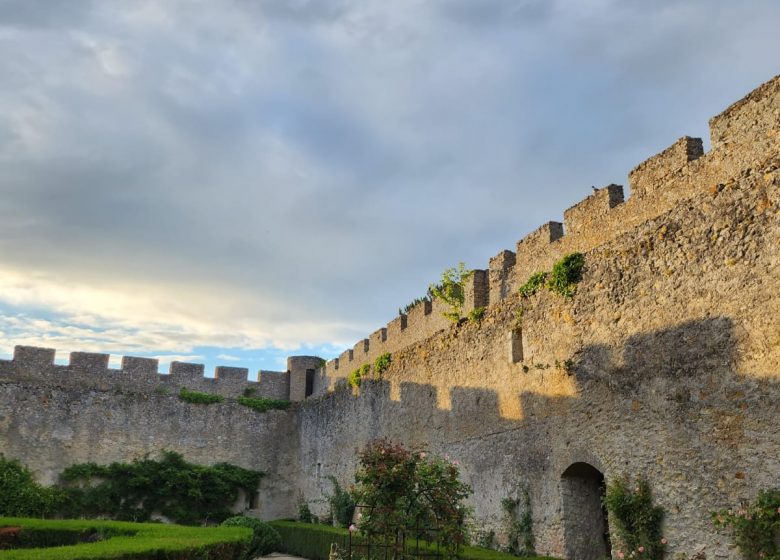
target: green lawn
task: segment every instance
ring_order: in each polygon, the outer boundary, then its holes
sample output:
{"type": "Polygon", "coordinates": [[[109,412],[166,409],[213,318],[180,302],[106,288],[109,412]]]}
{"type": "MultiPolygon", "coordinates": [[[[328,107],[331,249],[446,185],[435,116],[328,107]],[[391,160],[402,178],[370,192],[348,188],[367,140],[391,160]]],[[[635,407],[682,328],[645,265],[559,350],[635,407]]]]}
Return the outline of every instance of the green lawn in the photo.
{"type": "Polygon", "coordinates": [[[197,527],[152,523],[137,523],[95,520],[49,520],[0,517],[0,527],[22,526],[20,535],[21,547],[46,546],[48,548],[20,548],[0,550],[0,560],[91,560],[98,559],[169,560],[186,560],[192,558],[200,560],[234,560],[240,556],[252,537],[252,530],[240,527],[197,527]],[[96,532],[105,539],[92,543],[71,544],[63,546],[50,546],[59,543],[74,543],[96,532]]]}

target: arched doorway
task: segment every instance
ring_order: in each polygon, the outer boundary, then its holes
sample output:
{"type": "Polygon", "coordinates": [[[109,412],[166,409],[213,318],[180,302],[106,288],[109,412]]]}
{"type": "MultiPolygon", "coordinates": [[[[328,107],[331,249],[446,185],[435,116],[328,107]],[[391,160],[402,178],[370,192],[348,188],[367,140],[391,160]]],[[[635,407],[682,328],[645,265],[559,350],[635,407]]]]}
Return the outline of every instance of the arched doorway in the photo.
{"type": "Polygon", "coordinates": [[[561,481],[562,494],[564,534],[566,558],[580,560],[601,560],[611,555],[606,512],[602,503],[605,487],[603,474],[590,464],[582,462],[572,463],[563,473],[561,481]]]}

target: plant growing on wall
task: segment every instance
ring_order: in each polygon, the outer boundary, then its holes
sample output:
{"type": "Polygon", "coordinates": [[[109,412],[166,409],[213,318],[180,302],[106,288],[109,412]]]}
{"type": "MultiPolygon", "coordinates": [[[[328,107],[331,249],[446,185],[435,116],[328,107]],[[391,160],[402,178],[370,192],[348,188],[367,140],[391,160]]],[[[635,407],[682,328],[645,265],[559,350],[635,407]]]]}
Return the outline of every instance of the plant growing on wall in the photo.
{"type": "Polygon", "coordinates": [[[126,463],[114,463],[107,465],[88,463],[74,465],[64,470],[60,477],[62,490],[67,497],[59,513],[68,517],[106,517],[129,521],[147,521],[153,513],[158,513],[178,523],[197,524],[208,522],[220,522],[231,515],[230,509],[242,490],[248,495],[256,492],[263,473],[224,463],[206,466],[189,463],[179,454],[174,452],[163,452],[160,460],[144,459],[126,463]]]}
{"type": "Polygon", "coordinates": [[[291,402],[287,400],[273,399],[268,398],[241,396],[243,397],[238,397],[237,402],[241,405],[261,413],[270,410],[283,410],[289,408],[291,404],[291,402]]]}
{"type": "Polygon", "coordinates": [[[663,558],[666,541],[661,534],[661,525],[664,513],[662,507],[653,505],[650,488],[646,480],[642,479],[633,484],[626,478],[613,480],[608,486],[603,500],[609,514],[610,530],[618,557],[639,557],[651,560],[659,560],[663,558]]]}
{"type": "Polygon", "coordinates": [[[538,272],[531,275],[528,279],[519,289],[520,295],[527,298],[535,295],[540,288],[545,285],[548,274],[547,272],[538,272]]]}
{"type": "Polygon", "coordinates": [[[457,267],[447,269],[442,274],[440,284],[432,284],[429,288],[429,292],[432,296],[446,304],[450,310],[442,314],[452,322],[458,322],[462,317],[462,312],[465,301],[465,283],[473,274],[473,270],[466,270],[464,263],[460,262],[457,267]]]}
{"type": "Polygon", "coordinates": [[[350,386],[356,388],[361,386],[362,380],[363,378],[367,377],[370,372],[370,365],[364,363],[364,365],[356,369],[351,372],[348,378],[348,382],[350,386]]]}
{"type": "Polygon", "coordinates": [[[481,323],[481,322],[484,317],[486,311],[486,307],[478,307],[473,309],[469,312],[468,317],[469,322],[477,323],[481,323]]]}
{"type": "Polygon", "coordinates": [[[413,300],[409,303],[403,307],[398,309],[398,315],[408,315],[411,310],[419,304],[426,302],[430,302],[432,297],[431,289],[429,288],[426,296],[422,297],[418,297],[413,300]]]}
{"type": "Polygon", "coordinates": [[[522,506],[520,499],[506,498],[502,500],[501,504],[505,514],[508,539],[507,552],[521,556],[535,556],[535,540],[533,532],[533,523],[531,507],[530,496],[527,489],[523,489],[522,506]]]}
{"type": "Polygon", "coordinates": [[[519,289],[520,295],[524,298],[528,298],[536,294],[542,286],[554,293],[567,298],[572,298],[576,291],[576,284],[580,282],[584,265],[584,255],[580,253],[570,253],[554,264],[551,272],[537,272],[531,275],[528,279],[519,289]]]}
{"type": "Polygon", "coordinates": [[[327,497],[331,508],[331,515],[338,525],[345,528],[351,524],[354,514],[356,506],[355,500],[351,493],[342,489],[335,476],[327,476],[333,485],[333,494],[327,497]]]}
{"type": "Polygon", "coordinates": [[[182,387],[178,396],[181,401],[196,404],[212,404],[224,402],[224,396],[202,392],[192,391],[182,387]]]}
{"type": "Polygon", "coordinates": [[[371,444],[359,454],[359,468],[355,475],[356,485],[355,494],[357,502],[362,508],[362,516],[358,525],[360,530],[371,537],[387,542],[394,542],[399,530],[414,533],[422,528],[435,527],[437,536],[448,554],[454,554],[467,539],[466,522],[469,511],[463,503],[473,490],[461,481],[457,464],[441,457],[431,456],[420,450],[407,450],[402,446],[382,439],[371,444]]]}
{"type": "Polygon", "coordinates": [[[743,504],[736,508],[717,511],[712,514],[713,521],[717,529],[731,534],[735,543],[744,557],[749,560],[780,560],[780,488],[760,491],[754,502],[743,504]]]}
{"type": "Polygon", "coordinates": [[[387,369],[390,365],[392,361],[392,356],[389,352],[381,355],[377,357],[374,363],[374,370],[377,376],[381,376],[387,369]]]}
{"type": "Polygon", "coordinates": [[[554,293],[569,298],[573,296],[576,290],[576,284],[582,279],[582,272],[584,265],[584,255],[581,253],[571,253],[562,258],[561,260],[555,263],[549,276],[546,283],[547,288],[554,293]]]}

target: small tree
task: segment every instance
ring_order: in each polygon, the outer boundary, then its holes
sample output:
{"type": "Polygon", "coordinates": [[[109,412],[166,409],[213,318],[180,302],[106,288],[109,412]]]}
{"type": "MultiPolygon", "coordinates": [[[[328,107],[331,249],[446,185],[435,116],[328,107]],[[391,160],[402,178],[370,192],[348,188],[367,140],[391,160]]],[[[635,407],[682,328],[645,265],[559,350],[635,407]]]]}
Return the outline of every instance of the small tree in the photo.
{"type": "MultiPolygon", "coordinates": [[[[454,554],[466,540],[466,519],[469,513],[463,502],[472,492],[471,487],[460,481],[458,465],[440,457],[429,456],[422,450],[407,450],[402,446],[382,439],[371,444],[359,455],[360,465],[355,477],[357,502],[364,507],[358,528],[368,535],[386,542],[393,542],[399,532],[410,532],[433,527],[437,530],[435,537],[444,547],[447,553],[454,554]]],[[[430,533],[421,536],[431,538],[430,533]]]]}
{"type": "Polygon", "coordinates": [[[452,322],[458,322],[462,317],[462,313],[465,300],[465,283],[473,274],[473,270],[467,270],[463,262],[460,262],[456,268],[450,268],[444,271],[439,284],[432,284],[429,288],[429,294],[434,297],[442,301],[449,306],[450,310],[442,314],[452,322]]]}

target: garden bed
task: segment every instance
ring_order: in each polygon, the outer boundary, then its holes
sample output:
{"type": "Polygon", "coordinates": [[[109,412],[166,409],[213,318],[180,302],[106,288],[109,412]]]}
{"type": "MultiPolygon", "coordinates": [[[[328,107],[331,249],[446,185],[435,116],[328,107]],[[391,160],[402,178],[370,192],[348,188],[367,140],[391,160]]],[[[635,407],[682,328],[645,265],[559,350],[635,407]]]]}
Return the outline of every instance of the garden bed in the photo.
{"type": "Polygon", "coordinates": [[[244,551],[252,536],[251,529],[239,527],[187,527],[178,525],[90,520],[49,520],[0,517],[0,528],[13,528],[6,532],[5,546],[11,546],[0,551],[0,560],[85,560],[89,559],[138,560],[190,560],[236,560],[244,551]]]}

